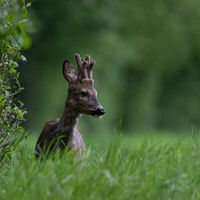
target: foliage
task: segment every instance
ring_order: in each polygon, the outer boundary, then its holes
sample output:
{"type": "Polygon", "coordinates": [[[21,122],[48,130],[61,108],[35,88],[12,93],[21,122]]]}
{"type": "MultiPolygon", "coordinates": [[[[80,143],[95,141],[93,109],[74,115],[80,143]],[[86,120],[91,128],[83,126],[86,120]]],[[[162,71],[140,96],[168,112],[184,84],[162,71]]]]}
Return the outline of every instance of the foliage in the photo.
{"type": "Polygon", "coordinates": [[[27,22],[26,16],[27,14],[27,6],[24,0],[21,2],[17,0],[1,0],[0,3],[0,114],[0,162],[4,159],[9,159],[12,150],[20,141],[24,136],[24,128],[20,125],[23,120],[24,122],[24,116],[26,113],[23,103],[19,100],[18,100],[17,96],[23,89],[20,84],[19,79],[20,74],[18,70],[20,60],[25,61],[27,60],[20,52],[20,50],[29,47],[30,43],[30,38],[26,35],[25,30],[27,22]],[[21,136],[17,139],[12,136],[19,132],[21,136]]]}
{"type": "Polygon", "coordinates": [[[198,0],[187,1],[173,0],[165,1],[155,0],[151,1],[129,0],[125,2],[119,0],[85,1],[61,0],[56,3],[39,0],[33,3],[32,11],[38,21],[39,32],[34,38],[34,43],[27,55],[31,60],[29,69],[25,69],[24,73],[29,80],[24,83],[31,89],[26,93],[25,100],[31,105],[29,111],[31,117],[28,124],[35,128],[41,128],[45,121],[60,116],[64,105],[66,85],[61,74],[61,66],[64,59],[68,58],[73,62],[73,53],[80,52],[82,57],[89,53],[96,61],[94,76],[95,82],[101,102],[105,106],[106,114],[101,122],[88,118],[87,123],[83,123],[81,129],[85,129],[84,125],[88,124],[94,128],[99,127],[100,133],[103,126],[109,133],[121,118],[124,130],[129,131],[135,130],[170,129],[186,130],[194,126],[199,126],[200,118],[199,112],[200,104],[200,57],[199,53],[200,41],[199,37],[200,33],[199,18],[200,20],[199,4],[198,0]],[[35,90],[34,99],[31,91],[35,90]]]}
{"type": "Polygon", "coordinates": [[[144,200],[161,199],[199,200],[200,196],[200,184],[199,180],[200,172],[199,168],[200,142],[199,135],[190,137],[191,136],[177,137],[168,135],[164,137],[160,133],[155,137],[151,135],[135,147],[136,140],[138,142],[138,137],[129,137],[121,138],[120,144],[117,138],[113,141],[108,150],[104,147],[104,139],[101,144],[99,138],[95,137],[92,143],[90,152],[85,160],[78,160],[74,161],[74,157],[68,154],[61,159],[47,160],[41,163],[36,161],[28,151],[23,151],[12,160],[12,165],[6,166],[0,171],[1,180],[0,181],[0,199],[30,200],[41,199],[55,199],[59,200],[64,199],[82,200],[95,199],[123,200],[128,199],[144,200]],[[95,148],[95,144],[100,146],[95,148]]]}

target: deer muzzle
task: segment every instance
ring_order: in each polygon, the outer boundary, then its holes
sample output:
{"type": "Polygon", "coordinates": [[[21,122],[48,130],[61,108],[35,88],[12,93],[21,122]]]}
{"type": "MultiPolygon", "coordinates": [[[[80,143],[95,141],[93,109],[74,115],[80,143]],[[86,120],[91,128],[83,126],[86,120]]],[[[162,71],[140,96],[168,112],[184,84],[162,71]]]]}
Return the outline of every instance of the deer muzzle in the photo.
{"type": "Polygon", "coordinates": [[[96,117],[100,117],[104,115],[105,113],[105,111],[103,107],[100,107],[90,113],[92,114],[92,115],[96,117]]]}

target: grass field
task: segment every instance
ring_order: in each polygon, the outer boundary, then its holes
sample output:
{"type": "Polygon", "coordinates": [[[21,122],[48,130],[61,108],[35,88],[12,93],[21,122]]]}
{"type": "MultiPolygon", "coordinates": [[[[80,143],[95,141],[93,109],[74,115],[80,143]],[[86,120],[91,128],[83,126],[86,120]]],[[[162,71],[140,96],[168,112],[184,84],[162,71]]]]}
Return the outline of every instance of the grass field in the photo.
{"type": "Polygon", "coordinates": [[[146,134],[146,135],[102,137],[98,136],[85,139],[88,147],[87,158],[75,161],[72,153],[67,153],[61,159],[57,158],[39,162],[34,159],[33,152],[33,147],[35,142],[35,138],[31,136],[25,141],[26,147],[17,150],[11,163],[1,168],[0,173],[0,199],[33,200],[53,199],[57,200],[62,199],[85,200],[93,199],[98,200],[103,199],[109,199],[150,200],[169,200],[173,199],[180,200],[200,200],[200,135],[184,135],[182,136],[170,134],[146,134]]]}

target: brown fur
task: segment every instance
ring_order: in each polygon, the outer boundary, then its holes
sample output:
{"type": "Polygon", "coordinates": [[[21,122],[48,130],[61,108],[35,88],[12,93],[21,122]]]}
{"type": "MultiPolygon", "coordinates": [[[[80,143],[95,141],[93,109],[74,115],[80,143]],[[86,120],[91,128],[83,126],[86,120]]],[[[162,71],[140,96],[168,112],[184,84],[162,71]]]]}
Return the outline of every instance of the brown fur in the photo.
{"type": "Polygon", "coordinates": [[[63,75],[69,84],[68,93],[63,114],[60,119],[52,120],[46,123],[40,135],[36,144],[36,154],[37,158],[41,153],[47,153],[47,149],[50,152],[55,148],[63,149],[67,147],[68,151],[75,147],[79,154],[85,149],[85,145],[83,140],[79,132],[76,127],[80,114],[88,114],[96,116],[100,116],[104,114],[104,109],[100,104],[97,98],[97,93],[94,87],[94,82],[92,78],[92,72],[94,65],[95,61],[90,61],[90,57],[86,56],[85,60],[82,60],[79,55],[80,54],[75,54],[76,61],[78,66],[76,70],[71,63],[67,60],[64,61],[63,66],[63,75]]]}

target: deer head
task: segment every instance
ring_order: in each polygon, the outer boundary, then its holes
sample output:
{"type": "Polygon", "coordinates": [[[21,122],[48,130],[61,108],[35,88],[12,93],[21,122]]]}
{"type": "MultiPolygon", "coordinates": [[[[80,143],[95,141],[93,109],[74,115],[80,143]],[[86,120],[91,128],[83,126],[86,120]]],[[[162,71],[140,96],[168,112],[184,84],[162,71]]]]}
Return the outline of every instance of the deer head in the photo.
{"type": "Polygon", "coordinates": [[[97,92],[95,88],[94,87],[94,81],[92,77],[92,74],[95,63],[93,60],[90,60],[90,56],[86,56],[85,60],[81,59],[80,55],[79,54],[75,54],[75,58],[77,63],[77,71],[75,68],[68,60],[65,60],[63,64],[63,70],[62,68],[64,78],[66,79],[69,85],[68,92],[67,102],[70,107],[74,109],[77,113],[80,113],[92,115],[96,117],[100,117],[101,116],[105,113],[104,109],[99,102],[97,96],[97,92]]]}

